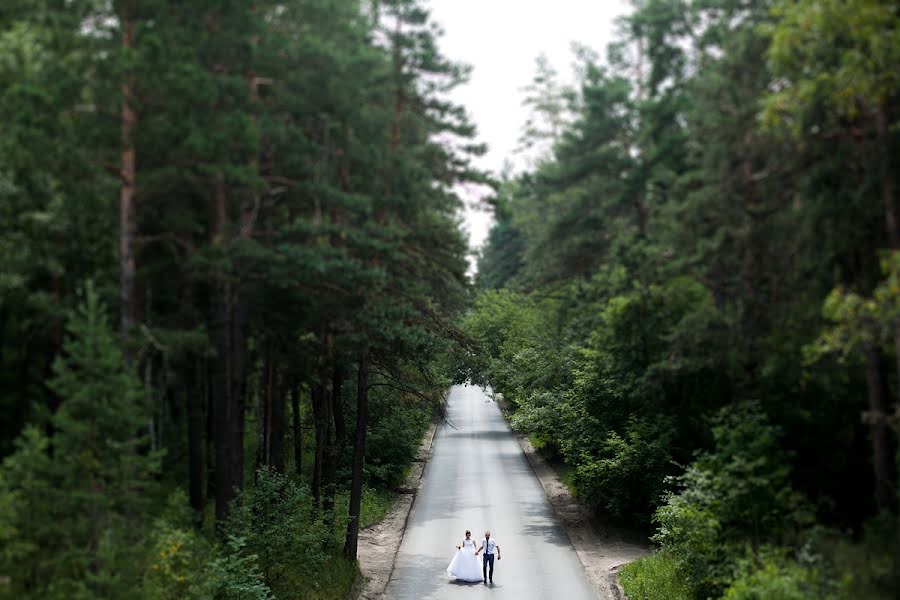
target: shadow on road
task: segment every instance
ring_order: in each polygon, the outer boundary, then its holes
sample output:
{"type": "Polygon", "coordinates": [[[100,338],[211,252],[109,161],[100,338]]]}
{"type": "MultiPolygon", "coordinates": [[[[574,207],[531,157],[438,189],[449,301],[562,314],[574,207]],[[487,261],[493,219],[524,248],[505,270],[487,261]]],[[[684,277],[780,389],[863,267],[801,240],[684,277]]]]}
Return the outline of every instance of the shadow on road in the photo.
{"type": "Polygon", "coordinates": [[[540,538],[545,542],[560,547],[571,547],[571,543],[564,530],[560,527],[544,502],[523,502],[518,504],[523,515],[524,526],[519,529],[521,535],[540,538]]]}
{"type": "Polygon", "coordinates": [[[445,437],[452,438],[464,438],[471,439],[474,441],[490,441],[492,440],[507,441],[512,438],[509,430],[491,430],[489,431],[449,431],[445,433],[445,437]]]}

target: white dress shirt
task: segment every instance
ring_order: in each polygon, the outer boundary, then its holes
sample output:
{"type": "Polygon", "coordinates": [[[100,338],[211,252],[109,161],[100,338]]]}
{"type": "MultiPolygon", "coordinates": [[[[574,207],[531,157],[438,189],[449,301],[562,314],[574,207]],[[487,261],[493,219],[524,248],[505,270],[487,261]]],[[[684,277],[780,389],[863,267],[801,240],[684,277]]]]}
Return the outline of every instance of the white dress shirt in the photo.
{"type": "Polygon", "coordinates": [[[492,537],[490,538],[483,538],[481,545],[485,554],[494,554],[497,543],[495,539],[492,537]]]}

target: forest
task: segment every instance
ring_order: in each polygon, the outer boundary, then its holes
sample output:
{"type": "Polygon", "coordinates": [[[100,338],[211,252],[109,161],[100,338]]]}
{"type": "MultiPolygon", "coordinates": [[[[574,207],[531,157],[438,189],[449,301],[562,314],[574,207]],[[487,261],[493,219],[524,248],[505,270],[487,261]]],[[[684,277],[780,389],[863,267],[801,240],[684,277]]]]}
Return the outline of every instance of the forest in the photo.
{"type": "Polygon", "coordinates": [[[467,364],[473,379],[488,382],[516,407],[512,422],[559,462],[569,486],[605,520],[642,528],[652,537],[653,555],[623,568],[620,576],[629,599],[894,598],[900,593],[897,469],[900,380],[900,236],[897,218],[898,133],[900,129],[900,10],[896,2],[844,0],[648,0],[635,3],[605,56],[581,48],[576,54],[577,85],[570,86],[543,60],[528,92],[532,117],[521,141],[538,156],[524,173],[508,173],[492,201],[496,222],[479,262],[477,299],[463,326],[483,350],[467,364]]]}
{"type": "Polygon", "coordinates": [[[606,53],[576,47],[573,85],[540,58],[525,101],[531,114],[520,139],[528,167],[492,175],[476,165],[485,149],[466,110],[447,97],[471,72],[439,51],[440,31],[423,0],[20,0],[0,5],[0,599],[258,600],[348,598],[358,589],[359,530],[385,517],[430,421],[442,419],[446,388],[465,381],[493,387],[510,407],[511,423],[557,466],[569,488],[604,523],[650,539],[651,554],[621,568],[621,583],[630,600],[875,599],[900,597],[898,494],[900,411],[900,224],[897,213],[900,152],[900,6],[890,0],[634,0],[606,53]],[[494,223],[471,278],[461,215],[463,186],[487,186],[494,223]]]}
{"type": "Polygon", "coordinates": [[[345,598],[355,584],[359,529],[383,516],[449,383],[448,346],[465,342],[456,321],[467,301],[466,241],[459,227],[457,183],[487,181],[470,162],[482,152],[464,110],[444,99],[445,92],[466,79],[469,70],[440,55],[436,29],[418,0],[157,1],[27,0],[0,4],[0,241],[0,327],[3,331],[0,355],[0,597],[21,599],[167,598],[180,599],[345,598]]]}

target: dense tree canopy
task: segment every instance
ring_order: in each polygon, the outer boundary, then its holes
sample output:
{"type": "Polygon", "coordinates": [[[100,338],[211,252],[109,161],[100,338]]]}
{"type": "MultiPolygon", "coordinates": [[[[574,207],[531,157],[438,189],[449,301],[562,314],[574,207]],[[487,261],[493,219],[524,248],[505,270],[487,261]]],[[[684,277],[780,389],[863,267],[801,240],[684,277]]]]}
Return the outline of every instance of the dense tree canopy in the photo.
{"type": "Polygon", "coordinates": [[[492,183],[472,162],[484,150],[466,113],[446,95],[470,73],[438,51],[439,32],[422,0],[112,0],[24,0],[0,5],[0,423],[0,599],[345,598],[356,580],[359,529],[383,516],[452,377],[490,384],[509,401],[513,420],[561,469],[576,495],[602,517],[652,538],[654,554],[621,570],[631,598],[887,598],[900,591],[898,488],[900,393],[900,234],[896,162],[900,119],[900,11],[890,0],[634,0],[604,58],[583,46],[575,51],[577,83],[567,88],[545,58],[538,58],[520,142],[529,166],[503,175],[490,200],[496,222],[482,250],[472,298],[459,219],[459,183],[492,183]]]}
{"type": "Polygon", "coordinates": [[[466,244],[458,225],[457,182],[486,181],[470,160],[483,151],[462,108],[446,101],[446,92],[466,79],[468,69],[441,56],[427,10],[416,0],[383,1],[123,2],[11,3],[0,9],[0,107],[0,203],[4,265],[0,279],[2,466],[0,470],[0,595],[19,598],[195,598],[342,597],[353,583],[359,526],[382,515],[448,382],[443,362],[447,346],[462,339],[452,323],[466,301],[466,244]],[[306,562],[334,574],[328,583],[295,566],[306,562]]]}
{"type": "MultiPolygon", "coordinates": [[[[467,364],[473,376],[489,382],[517,407],[512,421],[565,463],[573,489],[600,514],[655,531],[656,555],[625,570],[626,592],[639,598],[881,598],[897,594],[897,550],[897,390],[896,259],[888,253],[897,248],[895,163],[900,95],[896,65],[900,13],[892,2],[761,2],[649,0],[635,3],[605,61],[580,52],[577,89],[549,94],[547,68],[538,68],[534,86],[538,98],[570,98],[565,119],[544,159],[506,182],[494,200],[496,223],[479,262],[481,294],[465,325],[483,350],[467,364]]],[[[535,130],[535,145],[546,140],[547,130],[535,130]]]]}

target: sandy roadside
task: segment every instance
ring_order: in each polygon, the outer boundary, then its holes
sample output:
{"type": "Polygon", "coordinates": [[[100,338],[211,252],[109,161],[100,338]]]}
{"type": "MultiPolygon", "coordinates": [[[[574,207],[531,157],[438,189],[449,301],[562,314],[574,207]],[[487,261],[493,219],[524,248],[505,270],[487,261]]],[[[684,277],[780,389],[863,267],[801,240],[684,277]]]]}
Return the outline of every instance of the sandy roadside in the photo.
{"type": "MultiPolygon", "coordinates": [[[[537,452],[527,437],[513,430],[515,436],[547,495],[560,523],[566,532],[587,574],[589,580],[602,600],[624,600],[626,597],[620,585],[618,571],[621,566],[649,554],[648,546],[626,539],[626,535],[611,528],[596,524],[588,509],[577,502],[554,470],[537,452]]],[[[508,414],[501,395],[493,394],[504,414],[508,414]]]]}
{"type": "Polygon", "coordinates": [[[414,499],[423,483],[422,478],[425,465],[431,454],[437,423],[432,423],[427,431],[413,460],[411,472],[399,490],[399,496],[385,518],[380,522],[364,529],[360,532],[358,546],[359,567],[365,582],[355,597],[360,600],[373,600],[385,598],[384,592],[389,581],[414,499]]]}

